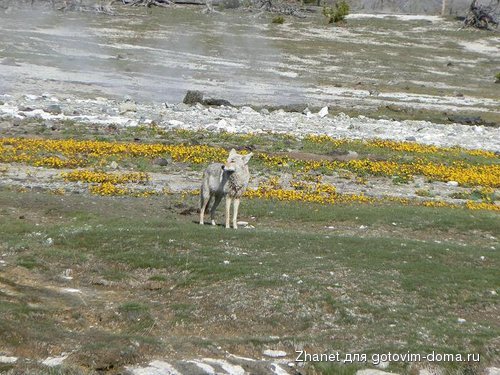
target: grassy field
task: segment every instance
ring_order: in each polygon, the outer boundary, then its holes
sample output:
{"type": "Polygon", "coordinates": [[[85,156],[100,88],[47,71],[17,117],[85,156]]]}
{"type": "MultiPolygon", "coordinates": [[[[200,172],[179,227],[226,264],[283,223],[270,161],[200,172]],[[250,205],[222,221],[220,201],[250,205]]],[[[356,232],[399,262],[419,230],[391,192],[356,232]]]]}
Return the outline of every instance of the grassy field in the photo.
{"type": "MultiPolygon", "coordinates": [[[[197,197],[177,195],[145,198],[76,195],[57,196],[46,192],[21,193],[7,187],[0,190],[0,255],[4,263],[0,267],[0,352],[35,360],[70,352],[65,367],[49,370],[26,363],[0,366],[0,372],[37,368],[38,373],[75,373],[107,370],[117,374],[123,366],[155,358],[192,358],[217,355],[224,351],[248,357],[260,357],[265,348],[285,350],[291,356],[302,348],[310,352],[373,353],[400,352],[481,353],[481,364],[440,363],[453,374],[474,374],[487,365],[498,364],[500,327],[498,319],[499,215],[493,212],[424,207],[345,205],[334,206],[254,200],[243,200],[240,217],[256,228],[235,231],[217,227],[196,225],[197,197]]],[[[326,363],[308,367],[310,373],[353,373],[361,364],[338,367],[326,363]]],[[[388,368],[403,374],[415,372],[415,365],[394,363],[388,368]]]]}

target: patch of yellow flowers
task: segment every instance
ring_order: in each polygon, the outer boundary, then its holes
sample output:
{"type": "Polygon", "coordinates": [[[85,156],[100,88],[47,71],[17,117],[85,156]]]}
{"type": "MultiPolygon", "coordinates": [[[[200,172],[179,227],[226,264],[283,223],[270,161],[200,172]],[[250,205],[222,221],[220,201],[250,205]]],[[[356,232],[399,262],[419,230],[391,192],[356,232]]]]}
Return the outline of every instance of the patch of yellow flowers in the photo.
{"type": "Polygon", "coordinates": [[[472,210],[483,210],[500,211],[500,206],[493,203],[485,202],[476,202],[468,201],[463,205],[454,204],[442,201],[434,200],[427,200],[427,201],[403,198],[397,198],[391,197],[379,198],[367,197],[363,195],[337,193],[336,189],[333,185],[321,183],[320,175],[318,181],[314,182],[306,181],[294,181],[290,182],[292,189],[284,189],[279,182],[279,177],[272,177],[259,185],[258,189],[250,189],[245,192],[244,196],[250,198],[266,199],[293,202],[293,201],[326,204],[353,203],[378,204],[390,202],[406,205],[411,205],[431,207],[466,208],[472,210]]]}
{"type": "Polygon", "coordinates": [[[250,189],[245,192],[245,196],[250,198],[271,199],[283,201],[295,201],[315,203],[325,204],[346,203],[358,202],[365,203],[370,203],[374,200],[363,195],[345,194],[338,194],[334,185],[319,182],[299,181],[292,181],[290,184],[293,189],[283,189],[281,186],[277,177],[273,177],[268,180],[260,184],[257,189],[250,189]]]}
{"type": "Polygon", "coordinates": [[[0,138],[0,162],[15,162],[57,168],[73,168],[88,165],[93,161],[109,157],[119,158],[136,157],[144,157],[151,158],[168,155],[175,161],[186,162],[197,164],[206,163],[210,161],[222,161],[227,155],[227,151],[222,148],[203,145],[176,145],[152,144],[124,143],[101,141],[53,140],[17,138],[0,138]]]}
{"type": "Polygon", "coordinates": [[[102,184],[107,183],[111,184],[136,183],[146,182],[150,180],[150,177],[147,173],[141,172],[113,173],[108,173],[99,171],[81,170],[74,170],[74,171],[62,173],[61,175],[65,181],[78,182],[94,183],[98,183],[102,184]]]}
{"type": "MultiPolygon", "coordinates": [[[[283,189],[274,178],[263,183],[256,189],[247,191],[246,196],[252,198],[275,199],[285,201],[298,201],[330,204],[354,202],[374,203],[378,200],[361,195],[349,195],[337,193],[334,186],[322,183],[320,179],[308,181],[306,171],[349,171],[359,175],[398,176],[408,179],[415,175],[422,175],[432,180],[447,181],[453,180],[462,185],[496,188],[500,187],[500,164],[482,165],[473,165],[462,162],[449,165],[433,163],[420,158],[411,163],[400,163],[393,161],[353,160],[344,162],[325,160],[299,160],[281,156],[260,153],[255,156],[266,166],[273,169],[290,168],[303,173],[302,178],[292,182],[291,189],[283,189]]],[[[168,155],[175,161],[198,164],[224,160],[227,156],[227,151],[220,147],[180,144],[176,145],[125,143],[101,141],[55,140],[12,138],[0,138],[0,162],[13,162],[53,168],[77,168],[90,165],[104,165],[109,157],[115,160],[138,157],[153,158],[168,155]]],[[[64,173],[61,176],[67,181],[80,181],[92,184],[89,188],[92,194],[105,195],[125,195],[146,196],[159,194],[158,192],[143,190],[137,191],[116,185],[131,183],[143,183],[149,181],[149,175],[143,172],[111,173],[80,169],[64,173]]],[[[381,140],[364,141],[367,145],[401,151],[423,153],[434,153],[454,151],[491,158],[497,157],[494,153],[478,150],[466,150],[459,148],[441,148],[409,142],[400,142],[381,140]]],[[[337,147],[351,141],[347,140],[339,140],[326,136],[308,136],[308,140],[319,143],[328,142],[337,147]]],[[[407,201],[403,199],[398,202],[436,207],[455,207],[455,205],[437,201],[407,201]]],[[[490,203],[467,202],[466,207],[470,209],[498,210],[500,206],[490,203]]]]}
{"type": "Polygon", "coordinates": [[[323,144],[327,143],[333,147],[338,147],[342,145],[346,145],[358,142],[370,147],[393,150],[393,151],[419,153],[426,154],[438,154],[451,153],[456,155],[461,154],[467,154],[473,156],[479,156],[487,158],[495,158],[497,157],[494,152],[482,150],[472,150],[459,147],[442,147],[420,144],[416,142],[386,140],[382,139],[377,139],[357,141],[346,139],[338,139],[325,135],[309,135],[304,138],[311,143],[323,144]]]}

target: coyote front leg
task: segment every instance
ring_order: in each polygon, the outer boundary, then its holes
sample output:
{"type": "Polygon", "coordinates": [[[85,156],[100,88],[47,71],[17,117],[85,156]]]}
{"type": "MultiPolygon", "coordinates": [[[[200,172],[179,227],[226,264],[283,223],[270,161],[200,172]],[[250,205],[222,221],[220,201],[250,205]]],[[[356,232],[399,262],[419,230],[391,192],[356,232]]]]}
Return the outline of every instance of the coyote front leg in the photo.
{"type": "Polygon", "coordinates": [[[225,220],[226,218],[225,226],[226,228],[230,228],[230,209],[232,198],[231,198],[228,196],[226,196],[226,213],[225,220]]]}
{"type": "Polygon", "coordinates": [[[237,219],[240,200],[239,198],[235,198],[234,200],[233,207],[233,228],[236,229],[237,229],[237,219]]]}

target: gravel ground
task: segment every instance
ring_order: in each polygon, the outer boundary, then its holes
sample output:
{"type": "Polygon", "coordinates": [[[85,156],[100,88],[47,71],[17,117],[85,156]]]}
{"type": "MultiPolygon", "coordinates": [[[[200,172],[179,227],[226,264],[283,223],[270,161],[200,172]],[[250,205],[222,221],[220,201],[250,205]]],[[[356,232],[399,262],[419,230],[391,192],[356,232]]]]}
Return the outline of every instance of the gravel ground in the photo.
{"type": "Polygon", "coordinates": [[[324,134],[339,138],[369,139],[376,138],[402,141],[407,140],[440,146],[460,146],[465,148],[490,150],[496,152],[500,151],[500,131],[496,128],[455,124],[439,124],[423,121],[406,121],[376,120],[361,116],[353,118],[341,113],[335,116],[327,114],[323,117],[318,113],[310,113],[306,109],[305,113],[289,112],[279,109],[270,112],[266,110],[257,111],[247,106],[239,107],[206,107],[200,104],[191,107],[184,104],[173,105],[166,103],[157,104],[135,103],[130,97],[121,102],[104,98],[88,99],[81,99],[69,97],[56,97],[50,94],[40,96],[26,95],[15,97],[8,95],[0,96],[0,118],[7,120],[11,119],[15,121],[30,118],[49,124],[51,120],[68,120],[76,122],[102,125],[113,124],[121,126],[135,126],[154,122],[164,129],[206,130],[215,132],[224,131],[236,133],[288,133],[300,137],[309,134],[324,134]]]}

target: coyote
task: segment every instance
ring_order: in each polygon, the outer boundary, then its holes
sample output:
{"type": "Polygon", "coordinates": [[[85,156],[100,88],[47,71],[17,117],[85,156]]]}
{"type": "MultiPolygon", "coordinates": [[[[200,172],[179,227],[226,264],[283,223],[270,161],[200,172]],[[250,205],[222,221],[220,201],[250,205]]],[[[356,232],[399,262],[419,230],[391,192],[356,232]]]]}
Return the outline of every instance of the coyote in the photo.
{"type": "Polygon", "coordinates": [[[233,228],[237,229],[237,218],[240,198],[246,190],[249,182],[250,175],[248,167],[248,163],[253,154],[241,155],[232,149],[225,164],[219,163],[213,163],[208,166],[204,172],[200,196],[200,224],[204,225],[204,214],[209,202],[213,197],[213,202],[210,210],[211,216],[211,224],[216,226],[215,219],[215,210],[224,196],[226,196],[226,220],[225,224],[226,228],[230,228],[230,206],[232,201],[234,201],[233,210],[233,228]]]}

